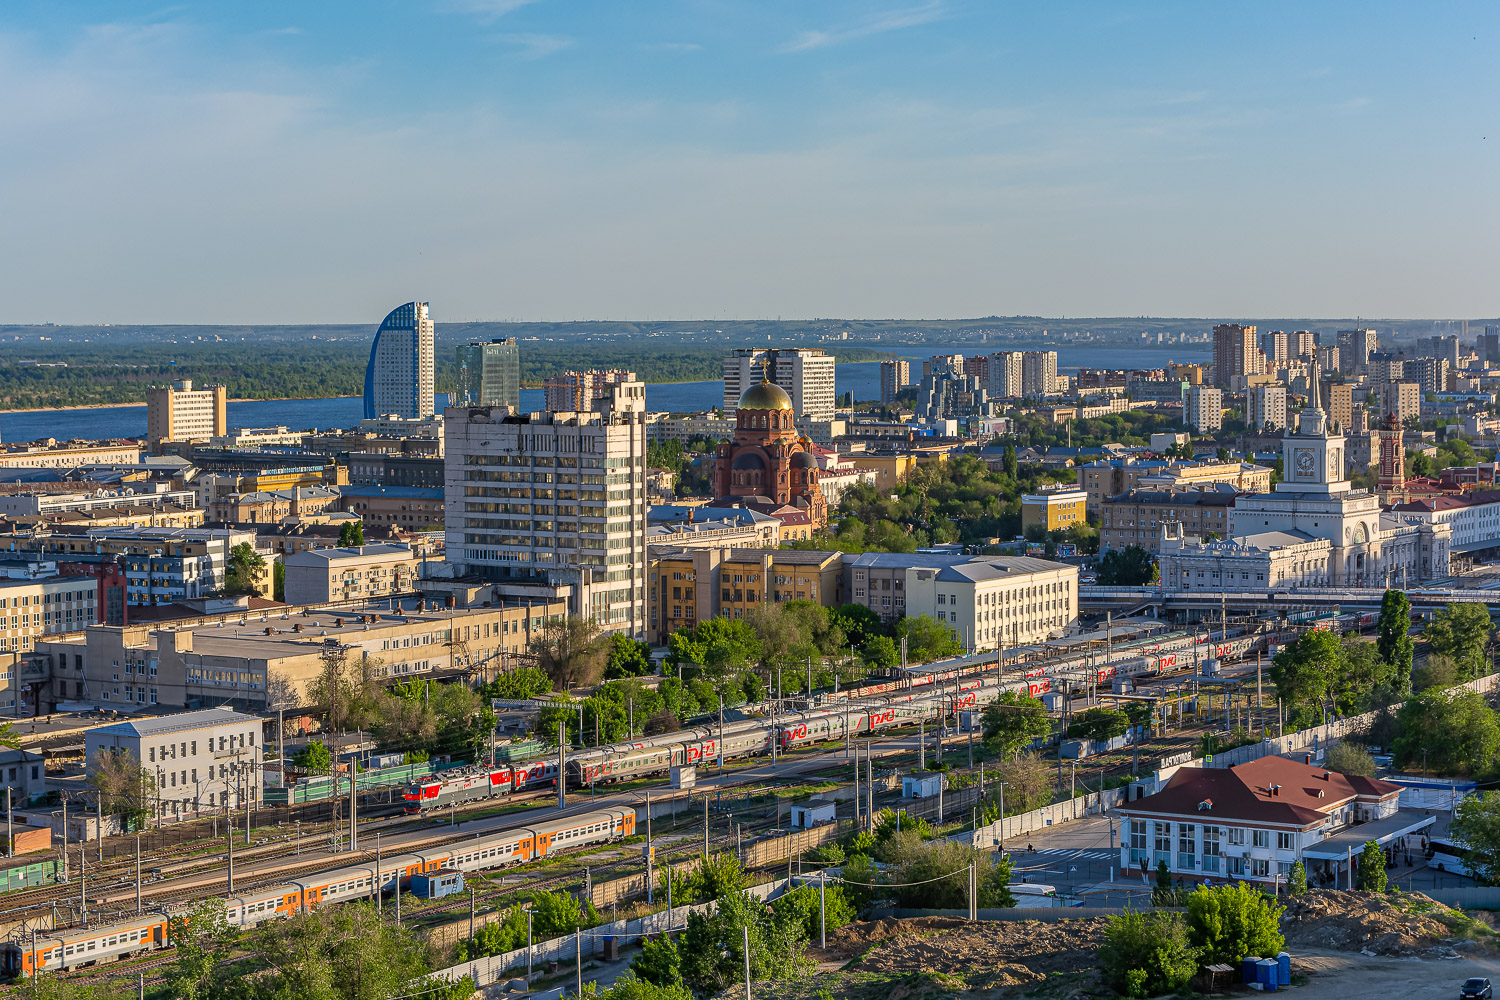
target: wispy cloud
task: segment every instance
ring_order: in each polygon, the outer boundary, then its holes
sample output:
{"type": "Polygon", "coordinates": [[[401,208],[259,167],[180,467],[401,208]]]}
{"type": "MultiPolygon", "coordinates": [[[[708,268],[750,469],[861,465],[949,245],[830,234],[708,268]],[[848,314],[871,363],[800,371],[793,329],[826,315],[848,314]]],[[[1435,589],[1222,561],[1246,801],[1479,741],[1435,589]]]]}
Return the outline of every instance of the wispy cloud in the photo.
{"type": "Polygon", "coordinates": [[[840,26],[819,30],[804,31],[791,41],[781,47],[780,51],[789,53],[807,51],[841,44],[855,39],[930,23],[946,15],[945,0],[929,0],[916,6],[873,13],[840,26]]]}
{"type": "Polygon", "coordinates": [[[509,33],[496,35],[495,39],[500,42],[517,47],[519,56],[530,59],[541,59],[567,48],[573,44],[574,39],[564,36],[533,33],[509,33]]]}
{"type": "Polygon", "coordinates": [[[647,43],[642,47],[648,51],[675,52],[682,53],[702,51],[703,46],[697,43],[669,42],[647,43]]]}
{"type": "Polygon", "coordinates": [[[442,0],[439,9],[445,12],[470,15],[486,23],[491,22],[532,3],[537,0],[442,0]]]}

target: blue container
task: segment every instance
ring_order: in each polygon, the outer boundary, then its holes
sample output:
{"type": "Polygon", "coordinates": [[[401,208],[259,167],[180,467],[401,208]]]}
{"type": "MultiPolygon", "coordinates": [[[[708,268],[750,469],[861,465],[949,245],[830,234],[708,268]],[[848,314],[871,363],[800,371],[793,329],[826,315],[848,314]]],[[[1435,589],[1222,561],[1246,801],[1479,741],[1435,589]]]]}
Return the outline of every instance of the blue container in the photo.
{"type": "Polygon", "coordinates": [[[1278,977],[1277,981],[1279,986],[1285,987],[1290,985],[1291,971],[1291,959],[1289,953],[1282,951],[1277,955],[1278,969],[1278,977]]]}
{"type": "Polygon", "coordinates": [[[1263,984],[1266,991],[1275,991],[1278,987],[1278,962],[1273,957],[1259,961],[1257,969],[1257,981],[1263,984]]]}
{"type": "Polygon", "coordinates": [[[1260,960],[1259,956],[1246,956],[1242,961],[1242,981],[1247,984],[1253,983],[1257,981],[1257,973],[1260,960]]]}

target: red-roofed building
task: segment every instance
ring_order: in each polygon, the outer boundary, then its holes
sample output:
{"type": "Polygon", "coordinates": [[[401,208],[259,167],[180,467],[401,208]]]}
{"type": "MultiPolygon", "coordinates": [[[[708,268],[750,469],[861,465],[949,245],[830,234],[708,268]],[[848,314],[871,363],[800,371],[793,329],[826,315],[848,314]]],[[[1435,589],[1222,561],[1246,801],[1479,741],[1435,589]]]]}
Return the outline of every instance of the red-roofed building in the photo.
{"type": "Polygon", "coordinates": [[[1175,877],[1192,880],[1243,879],[1285,882],[1295,861],[1302,860],[1315,881],[1319,873],[1346,879],[1347,859],[1372,838],[1382,845],[1400,842],[1434,821],[1431,815],[1401,814],[1398,808],[1400,786],[1376,779],[1337,773],[1282,756],[1268,756],[1230,768],[1196,767],[1178,769],[1158,793],[1121,805],[1121,868],[1153,869],[1163,860],[1175,877]]]}

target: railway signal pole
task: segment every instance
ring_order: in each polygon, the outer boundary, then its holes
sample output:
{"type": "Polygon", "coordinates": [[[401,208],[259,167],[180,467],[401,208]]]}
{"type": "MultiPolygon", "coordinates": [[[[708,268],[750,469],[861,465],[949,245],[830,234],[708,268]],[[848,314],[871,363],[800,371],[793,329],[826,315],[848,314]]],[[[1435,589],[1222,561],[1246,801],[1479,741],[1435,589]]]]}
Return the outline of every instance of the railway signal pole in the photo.
{"type": "Polygon", "coordinates": [[[558,797],[558,809],[566,808],[566,746],[565,723],[560,719],[558,723],[558,771],[556,780],[558,797]]]}
{"type": "Polygon", "coordinates": [[[225,808],[227,853],[227,893],[232,896],[234,891],[233,854],[233,813],[226,795],[225,808]]]}

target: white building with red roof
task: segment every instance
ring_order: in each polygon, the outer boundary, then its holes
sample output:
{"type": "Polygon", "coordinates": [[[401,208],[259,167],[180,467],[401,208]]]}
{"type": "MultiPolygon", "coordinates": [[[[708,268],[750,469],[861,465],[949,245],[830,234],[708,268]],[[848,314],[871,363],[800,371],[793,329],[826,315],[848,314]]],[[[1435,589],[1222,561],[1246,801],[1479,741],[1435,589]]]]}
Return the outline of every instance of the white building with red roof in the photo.
{"type": "Polygon", "coordinates": [[[1154,871],[1163,860],[1175,877],[1188,880],[1228,879],[1285,882],[1295,862],[1302,859],[1312,881],[1324,876],[1347,888],[1348,863],[1370,841],[1397,848],[1434,822],[1434,816],[1399,811],[1400,786],[1377,779],[1338,773],[1281,756],[1268,756],[1231,768],[1187,767],[1177,770],[1158,793],[1121,805],[1120,867],[1154,871]]]}

